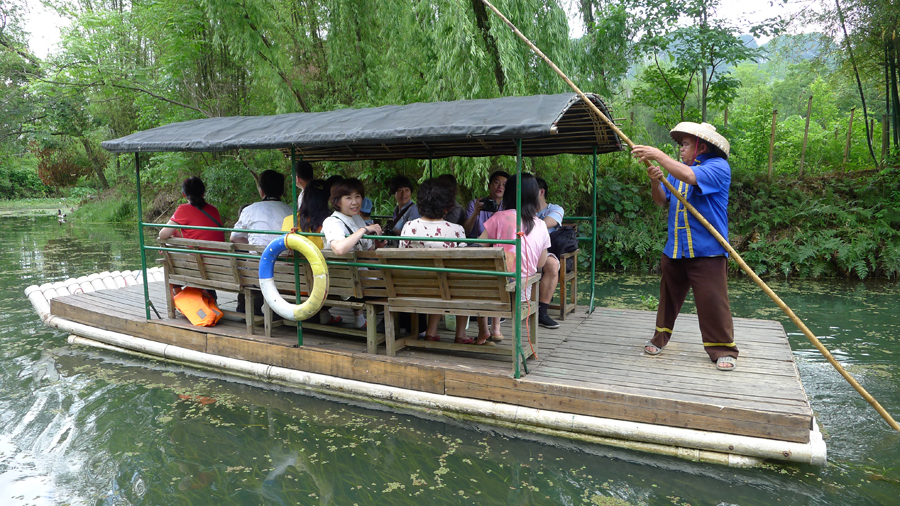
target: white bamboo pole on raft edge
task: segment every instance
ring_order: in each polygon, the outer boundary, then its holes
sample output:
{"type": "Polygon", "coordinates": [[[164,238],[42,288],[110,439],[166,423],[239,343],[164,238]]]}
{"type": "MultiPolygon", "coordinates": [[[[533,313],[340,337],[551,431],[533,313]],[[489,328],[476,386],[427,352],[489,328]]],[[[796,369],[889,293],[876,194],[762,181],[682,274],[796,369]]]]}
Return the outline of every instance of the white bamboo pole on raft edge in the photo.
{"type": "Polygon", "coordinates": [[[708,460],[736,467],[745,467],[756,464],[743,458],[771,459],[823,466],[827,460],[827,449],[820,431],[810,430],[810,443],[800,443],[602,418],[512,405],[503,403],[428,393],[296,370],[210,354],[144,339],[75,322],[50,314],[50,305],[38,287],[32,285],[24,291],[45,325],[100,343],[109,348],[118,348],[180,362],[185,362],[225,372],[272,382],[283,382],[336,393],[359,396],[372,400],[405,404],[425,409],[446,411],[448,416],[457,413],[512,424],[524,430],[546,428],[566,437],[584,435],[586,441],[625,447],[689,458],[698,458],[692,451],[721,453],[725,457],[708,460]],[[613,440],[637,442],[639,445],[616,445],[613,440]],[[676,455],[660,447],[680,448],[676,455]]]}
{"type": "MultiPolygon", "coordinates": [[[[666,178],[661,178],[662,183],[725,248],[746,274],[776,303],[804,334],[827,360],[862,397],[871,405],[894,430],[900,432],[900,426],[882,406],[837,362],[829,351],[794,313],[756,274],[743,260],[740,256],[712,225],[668,182],[666,178]]],[[[569,78],[504,16],[499,10],[486,0],[481,1],[502,19],[504,23],[538,55],[574,90],[596,115],[610,127],[630,148],[634,148],[634,143],[608,118],[601,112],[569,78]]],[[[644,161],[647,166],[651,166],[650,161],[644,161]]]]}

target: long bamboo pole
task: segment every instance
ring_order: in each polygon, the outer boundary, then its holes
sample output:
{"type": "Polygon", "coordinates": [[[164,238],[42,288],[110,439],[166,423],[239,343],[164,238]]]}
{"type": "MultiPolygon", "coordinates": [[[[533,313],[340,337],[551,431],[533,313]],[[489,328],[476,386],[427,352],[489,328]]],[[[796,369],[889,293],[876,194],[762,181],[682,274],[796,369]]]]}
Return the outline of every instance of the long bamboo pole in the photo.
{"type": "MultiPolygon", "coordinates": [[[[747,275],[776,303],[804,334],[827,360],[882,417],[893,429],[900,432],[900,426],[880,404],[837,362],[829,351],[794,313],[756,274],[743,260],[726,239],[668,182],[666,178],[661,178],[662,182],[669,191],[678,198],[685,207],[724,247],[747,275]]],[[[610,119],[599,110],[577,86],[547,57],[505,17],[502,13],[487,0],[481,0],[488,7],[521,39],[559,75],[581,98],[589,107],[595,115],[607,124],[629,147],[633,148],[634,144],[610,119]]],[[[652,164],[646,161],[648,167],[652,164]]]]}

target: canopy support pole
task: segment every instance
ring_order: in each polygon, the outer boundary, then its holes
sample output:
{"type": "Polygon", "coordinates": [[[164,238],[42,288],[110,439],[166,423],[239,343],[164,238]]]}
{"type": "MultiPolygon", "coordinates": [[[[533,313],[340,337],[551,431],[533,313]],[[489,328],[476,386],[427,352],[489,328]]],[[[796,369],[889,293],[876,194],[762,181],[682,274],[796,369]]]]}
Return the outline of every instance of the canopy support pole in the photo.
{"type": "MultiPolygon", "coordinates": [[[[298,161],[296,155],[296,148],[292,147],[291,152],[292,185],[293,228],[296,229],[299,227],[298,220],[298,196],[296,180],[297,180],[297,167],[298,161]]],[[[295,284],[295,303],[299,305],[301,302],[299,274],[299,256],[295,251],[292,254],[294,270],[295,284]]],[[[299,347],[303,347],[303,339],[302,322],[297,320],[297,338],[299,347]]]]}
{"type": "Polygon", "coordinates": [[[429,178],[433,178],[433,163],[432,165],[433,160],[430,154],[429,156],[428,164],[429,174],[429,178]]]}
{"type": "Polygon", "coordinates": [[[597,147],[595,146],[593,150],[593,175],[592,198],[592,227],[591,242],[592,246],[591,255],[590,299],[589,305],[588,314],[592,314],[595,308],[595,282],[596,266],[597,244],[597,172],[598,168],[597,157],[597,147]]]}
{"type": "Polygon", "coordinates": [[[513,323],[515,343],[514,376],[517,379],[521,377],[521,372],[519,366],[519,359],[522,358],[522,365],[526,374],[528,373],[526,360],[522,347],[521,330],[521,314],[522,306],[521,301],[522,285],[522,237],[521,233],[522,229],[521,206],[522,176],[522,160],[521,139],[517,139],[516,142],[517,151],[516,168],[516,221],[517,225],[516,232],[516,283],[514,307],[514,319],[513,323]]]}
{"type": "MultiPolygon", "coordinates": [[[[146,319],[151,320],[150,307],[150,299],[149,294],[147,266],[145,247],[145,241],[142,223],[143,222],[141,184],[140,171],[140,153],[135,151],[135,166],[136,178],[137,200],[138,227],[142,274],[146,319]]],[[[166,289],[170,289],[167,285],[166,289]]]]}

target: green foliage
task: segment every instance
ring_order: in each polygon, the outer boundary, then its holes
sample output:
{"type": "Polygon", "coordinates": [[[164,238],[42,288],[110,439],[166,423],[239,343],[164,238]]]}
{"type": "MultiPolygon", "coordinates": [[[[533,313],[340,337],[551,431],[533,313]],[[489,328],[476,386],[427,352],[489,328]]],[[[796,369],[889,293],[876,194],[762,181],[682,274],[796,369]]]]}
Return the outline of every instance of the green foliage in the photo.
{"type": "Polygon", "coordinates": [[[874,275],[894,278],[899,274],[896,251],[900,246],[900,218],[896,214],[896,202],[884,199],[882,195],[891,195],[900,189],[900,179],[893,173],[857,178],[830,178],[811,179],[806,184],[781,180],[773,182],[756,178],[745,178],[732,186],[731,242],[757,274],[784,277],[853,277],[861,279],[874,275]]]}
{"type": "Polygon", "coordinates": [[[37,173],[35,158],[29,153],[18,154],[6,153],[0,150],[0,199],[12,199],[42,197],[48,193],[49,189],[42,182],[37,173]]]}
{"type": "Polygon", "coordinates": [[[137,219],[136,205],[134,196],[112,193],[106,195],[102,198],[94,199],[84,203],[73,213],[70,219],[86,223],[135,223],[137,219]]]}
{"type": "Polygon", "coordinates": [[[597,234],[598,240],[597,263],[603,268],[638,272],[650,270],[658,261],[665,243],[666,233],[666,219],[665,210],[655,205],[650,198],[645,176],[635,173],[629,176],[619,173],[606,175],[598,180],[598,217],[597,234]]]}
{"type": "Polygon", "coordinates": [[[663,25],[658,33],[646,33],[640,43],[652,61],[640,76],[641,84],[635,91],[634,102],[668,110],[655,120],[670,128],[678,122],[694,120],[690,104],[696,103],[697,117],[700,121],[707,121],[708,109],[713,108],[720,110],[728,106],[736,97],[742,82],[730,73],[729,67],[741,62],[755,59],[759,54],[759,50],[747,46],[737,35],[737,29],[712,16],[719,2],[685,0],[674,3],[663,9],[663,19],[670,15],[668,9],[674,8],[681,15],[691,20],[691,26],[663,25]],[[667,59],[662,65],[659,61],[660,57],[667,59]]]}
{"type": "MultiPolygon", "coordinates": [[[[891,169],[881,173],[847,177],[826,176],[799,181],[786,177],[771,180],[761,175],[733,173],[729,214],[731,244],[761,277],[839,277],[863,279],[871,276],[895,278],[900,274],[900,198],[900,169],[891,169]]],[[[619,164],[598,180],[598,239],[597,264],[600,269],[646,272],[656,270],[667,237],[666,210],[652,203],[644,171],[619,164]]],[[[736,263],[730,262],[729,267],[734,275],[741,272],[736,263]]]]}

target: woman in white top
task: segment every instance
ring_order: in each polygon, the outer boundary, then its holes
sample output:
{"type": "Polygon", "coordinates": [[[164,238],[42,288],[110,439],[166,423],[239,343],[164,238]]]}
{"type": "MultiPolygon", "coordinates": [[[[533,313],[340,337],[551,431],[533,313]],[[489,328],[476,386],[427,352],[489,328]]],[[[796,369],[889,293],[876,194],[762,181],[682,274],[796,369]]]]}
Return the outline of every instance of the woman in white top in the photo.
{"type": "MultiPolygon", "coordinates": [[[[379,224],[366,225],[359,214],[364,196],[364,186],[358,179],[352,178],[342,180],[332,185],[330,202],[335,211],[332,215],[325,219],[322,225],[322,232],[324,236],[324,250],[330,250],[338,254],[344,254],[352,251],[371,250],[381,246],[380,242],[362,238],[363,235],[382,235],[382,230],[379,224]]],[[[354,310],[355,318],[354,325],[358,328],[366,327],[366,321],[362,310],[354,310]]]]}

